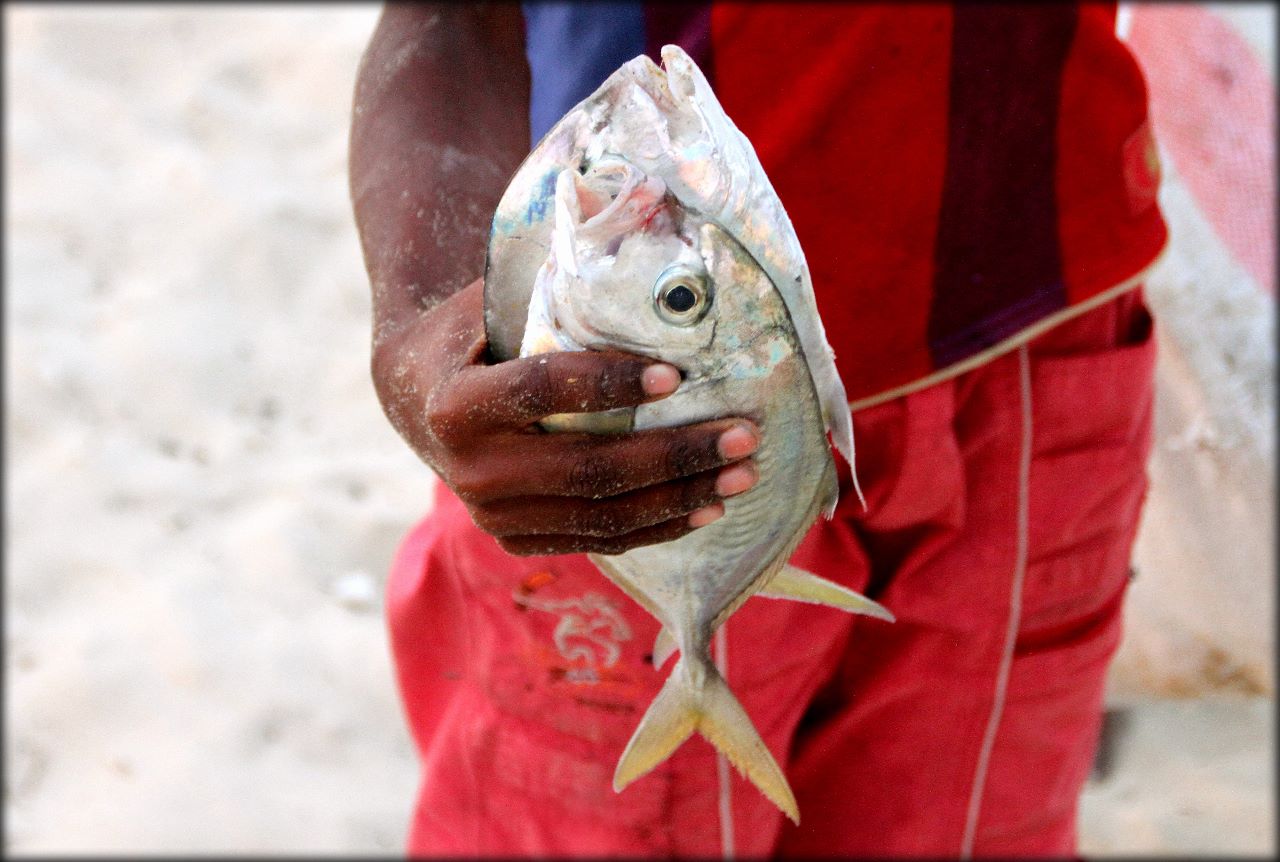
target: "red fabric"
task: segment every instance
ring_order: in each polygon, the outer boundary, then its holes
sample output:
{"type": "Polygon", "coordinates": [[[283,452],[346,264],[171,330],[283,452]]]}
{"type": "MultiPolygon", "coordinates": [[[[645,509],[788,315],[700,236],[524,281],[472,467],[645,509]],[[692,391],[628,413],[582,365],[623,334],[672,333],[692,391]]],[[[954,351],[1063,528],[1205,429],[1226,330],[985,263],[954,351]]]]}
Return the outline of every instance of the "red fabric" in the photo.
{"type": "MultiPolygon", "coordinates": [[[[1008,621],[1017,550],[1022,417],[1020,353],[1014,352],[951,380],[855,414],[859,475],[870,509],[860,510],[846,474],[836,518],[814,525],[792,562],[875,597],[898,615],[893,624],[796,603],[753,598],[727,623],[729,682],[788,775],[799,801],[802,825],[793,828],[754,788],[735,775],[730,789],[739,855],[956,855],[960,849],[983,736],[992,712],[1008,621]]],[[[422,855],[720,855],[717,767],[711,746],[695,737],[664,764],[617,795],[609,785],[617,757],[666,676],[647,662],[657,624],[581,557],[512,558],[475,527],[456,498],[442,487],[434,511],[404,540],[387,587],[390,634],[404,706],[424,766],[408,849],[422,855]]],[[[1030,466],[1028,555],[1008,689],[980,801],[974,850],[977,855],[1064,855],[1074,852],[1076,801],[1096,744],[1106,666],[1119,640],[1128,560],[1146,487],[1144,465],[1149,447],[1154,349],[1149,319],[1135,290],[1032,341],[1029,353],[1033,440],[1030,466]]]]}
{"type": "Polygon", "coordinates": [[[729,116],[752,141],[795,226],[812,273],[818,304],[850,401],[857,402],[909,384],[1009,339],[1030,324],[1083,302],[1139,273],[1163,248],[1167,232],[1155,200],[1157,168],[1148,124],[1146,91],[1140,70],[1114,32],[1115,3],[1085,3],[1003,8],[988,4],[742,3],[712,4],[712,81],[729,116]],[[1067,52],[1044,69],[1035,65],[1057,50],[1066,38],[1067,52]]]}
{"type": "Polygon", "coordinates": [[[919,4],[771,4],[715,3],[712,8],[713,80],[724,109],[753,144],[794,225],[809,264],[824,325],[851,400],[927,374],[934,369],[927,348],[927,326],[932,296],[934,242],[945,165],[950,34],[950,8],[919,4]]]}
{"type": "Polygon", "coordinates": [[[1081,4],[1077,38],[1065,66],[1059,119],[1057,189],[1064,270],[1068,299],[1073,306],[1132,276],[1157,256],[1168,235],[1156,201],[1159,172],[1158,156],[1148,120],[1146,84],[1135,59],[1114,34],[1114,8],[1103,4],[1081,4]]]}

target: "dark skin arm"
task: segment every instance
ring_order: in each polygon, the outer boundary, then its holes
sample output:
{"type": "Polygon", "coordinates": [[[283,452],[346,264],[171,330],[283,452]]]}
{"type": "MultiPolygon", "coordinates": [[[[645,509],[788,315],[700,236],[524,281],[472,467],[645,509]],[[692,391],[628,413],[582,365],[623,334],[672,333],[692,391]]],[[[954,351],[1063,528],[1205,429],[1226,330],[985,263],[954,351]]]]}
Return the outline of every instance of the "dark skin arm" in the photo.
{"type": "Polygon", "coordinates": [[[535,423],[548,414],[632,406],[665,396],[679,384],[676,368],[619,352],[557,353],[486,365],[481,272],[491,216],[508,181],[528,150],[529,79],[519,4],[443,4],[387,5],[366,50],[357,78],[349,157],[351,194],[373,297],[372,377],[383,409],[398,433],[464,502],[476,524],[514,554],[611,553],[676,538],[722,515],[722,498],[754,485],[757,430],[745,419],[726,419],[675,428],[606,436],[540,432],[535,423]]]}

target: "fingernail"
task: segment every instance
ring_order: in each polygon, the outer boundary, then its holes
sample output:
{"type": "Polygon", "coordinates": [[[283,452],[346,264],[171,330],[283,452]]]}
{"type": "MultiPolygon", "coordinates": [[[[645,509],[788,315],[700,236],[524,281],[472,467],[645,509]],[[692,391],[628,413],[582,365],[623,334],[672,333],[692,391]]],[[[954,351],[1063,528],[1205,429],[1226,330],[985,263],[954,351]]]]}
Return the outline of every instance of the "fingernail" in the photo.
{"type": "Polygon", "coordinates": [[[688,520],[689,525],[694,528],[698,528],[703,527],[720,519],[724,514],[724,507],[723,503],[715,503],[690,513],[688,520]]]}
{"type": "Polygon", "coordinates": [[[754,452],[758,445],[758,438],[753,428],[745,424],[739,424],[724,432],[718,440],[718,446],[721,456],[728,459],[734,459],[744,457],[754,452]]]}
{"type": "Polygon", "coordinates": [[[649,395],[663,395],[674,391],[679,385],[681,380],[679,371],[674,366],[659,363],[648,366],[642,373],[642,387],[644,392],[649,395]]]}
{"type": "Polygon", "coordinates": [[[753,462],[748,461],[726,468],[718,474],[715,485],[715,490],[718,495],[726,497],[744,492],[756,484],[758,476],[756,468],[753,462]]]}

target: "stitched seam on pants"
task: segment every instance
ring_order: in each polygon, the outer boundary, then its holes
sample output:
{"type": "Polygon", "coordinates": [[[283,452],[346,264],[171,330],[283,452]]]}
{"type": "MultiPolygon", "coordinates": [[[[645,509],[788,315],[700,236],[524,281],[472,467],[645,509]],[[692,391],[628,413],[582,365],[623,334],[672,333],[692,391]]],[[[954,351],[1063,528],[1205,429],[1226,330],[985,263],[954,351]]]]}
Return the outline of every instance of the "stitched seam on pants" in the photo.
{"type": "MultiPolygon", "coordinates": [[[[726,756],[722,751],[717,751],[717,767],[719,787],[718,801],[719,805],[719,821],[723,859],[730,860],[735,857],[733,814],[729,764],[726,756]]],[[[727,628],[727,619],[716,632],[714,638],[716,663],[718,671],[727,685],[728,681],[727,628]]]]}
{"type": "Polygon", "coordinates": [[[979,754],[969,800],[960,853],[962,859],[971,858],[990,759],[1002,713],[1021,614],[1022,590],[1028,555],[1028,532],[1029,484],[1032,441],[1032,409],[1028,350],[1025,344],[1018,349],[1021,411],[1021,444],[1019,463],[1016,538],[1016,554],[1010,596],[1010,608],[1004,646],[998,668],[993,702],[979,754]]]}

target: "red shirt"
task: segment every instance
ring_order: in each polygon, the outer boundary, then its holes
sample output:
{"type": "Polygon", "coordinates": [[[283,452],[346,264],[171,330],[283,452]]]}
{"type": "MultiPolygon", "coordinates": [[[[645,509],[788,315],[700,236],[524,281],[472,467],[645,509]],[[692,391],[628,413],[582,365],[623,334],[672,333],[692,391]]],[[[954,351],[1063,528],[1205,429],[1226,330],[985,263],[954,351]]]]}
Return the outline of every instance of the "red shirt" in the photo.
{"type": "Polygon", "coordinates": [[[655,58],[663,42],[681,43],[707,74],[729,116],[751,140],[795,226],[811,270],[818,305],[847,393],[856,408],[884,400],[979,364],[1038,331],[1132,286],[1163,248],[1168,233],[1156,203],[1158,163],[1147,117],[1147,90],[1135,60],[1115,35],[1115,4],[980,5],[976,4],[703,3],[679,4],[634,2],[549,9],[526,4],[527,48],[533,79],[534,137],[591,90],[622,61],[644,50],[655,58]]]}

